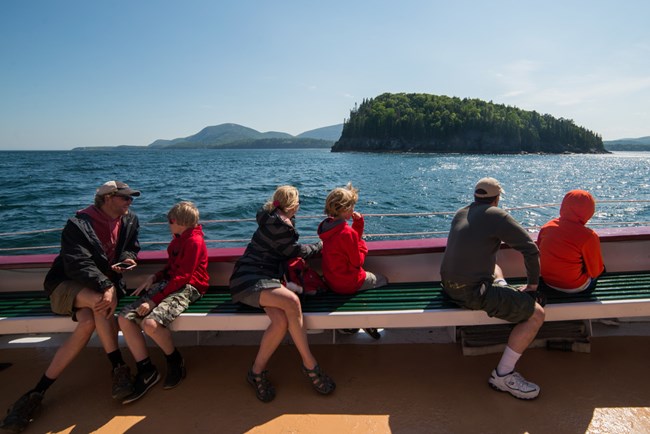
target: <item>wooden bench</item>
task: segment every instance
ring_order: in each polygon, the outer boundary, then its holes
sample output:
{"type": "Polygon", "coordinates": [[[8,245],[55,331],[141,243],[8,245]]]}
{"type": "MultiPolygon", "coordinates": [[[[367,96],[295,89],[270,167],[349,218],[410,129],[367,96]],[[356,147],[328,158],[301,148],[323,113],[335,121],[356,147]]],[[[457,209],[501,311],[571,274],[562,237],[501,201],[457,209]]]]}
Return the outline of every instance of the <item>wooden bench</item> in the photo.
{"type": "MultiPolygon", "coordinates": [[[[397,283],[352,295],[339,295],[331,293],[302,297],[306,328],[311,329],[365,328],[415,328],[497,324],[505,322],[488,316],[483,312],[458,308],[445,297],[439,282],[397,283]]],[[[613,273],[602,276],[595,291],[590,295],[579,294],[571,295],[549,293],[547,297],[546,321],[606,318],[640,317],[650,315],[650,272],[629,273],[613,273]]],[[[172,329],[177,331],[238,330],[265,330],[270,320],[261,310],[233,303],[225,286],[212,287],[204,297],[195,303],[173,323],[172,329]]],[[[76,325],[67,317],[51,314],[49,301],[43,292],[0,292],[0,334],[71,332],[76,325]]],[[[125,297],[119,305],[130,302],[135,297],[125,297]]],[[[511,284],[523,283],[521,279],[510,279],[511,284]]]]}
{"type": "MultiPolygon", "coordinates": [[[[417,328],[501,324],[501,320],[488,317],[484,312],[461,309],[447,301],[441,292],[439,270],[447,239],[427,239],[368,242],[369,252],[364,266],[370,270],[381,270],[392,283],[388,286],[350,296],[328,294],[304,299],[305,324],[308,329],[369,328],[417,328]]],[[[602,278],[593,296],[576,295],[563,297],[550,296],[546,309],[546,321],[553,321],[640,317],[650,316],[650,227],[599,230],[605,262],[610,273],[602,278]]],[[[40,287],[55,255],[0,256],[0,334],[51,333],[72,331],[76,325],[68,317],[52,315],[49,304],[40,287]]],[[[265,330],[270,321],[262,311],[233,304],[225,288],[234,263],[243,252],[243,248],[209,249],[210,260],[209,267],[212,288],[206,295],[173,323],[172,329],[182,331],[227,330],[265,330]]],[[[130,288],[136,287],[150,274],[160,269],[166,260],[166,251],[146,251],[139,253],[138,268],[127,275],[127,283],[130,288]]],[[[523,260],[518,252],[503,246],[499,254],[499,263],[507,276],[525,276],[523,260]]],[[[507,278],[513,285],[522,280],[507,278]]],[[[320,263],[316,259],[313,264],[317,269],[320,263]]]]}

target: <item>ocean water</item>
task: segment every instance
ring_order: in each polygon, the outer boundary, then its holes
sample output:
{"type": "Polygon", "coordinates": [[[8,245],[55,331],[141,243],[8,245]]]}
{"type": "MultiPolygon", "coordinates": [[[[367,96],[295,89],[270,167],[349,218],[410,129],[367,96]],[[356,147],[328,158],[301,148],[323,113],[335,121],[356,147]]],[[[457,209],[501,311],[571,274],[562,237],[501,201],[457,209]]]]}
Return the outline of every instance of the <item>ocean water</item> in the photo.
{"type": "Polygon", "coordinates": [[[297,222],[302,239],[309,241],[315,239],[317,225],[323,217],[324,200],[330,189],[351,182],[361,191],[357,210],[365,214],[367,240],[446,236],[453,212],[471,201],[473,186],[480,177],[493,176],[500,180],[506,192],[500,203],[520,222],[533,230],[558,214],[558,206],[536,207],[543,204],[559,204],[566,191],[580,187],[593,193],[599,203],[591,226],[620,226],[630,222],[650,222],[650,153],[621,152],[605,155],[488,155],[332,153],[327,150],[112,150],[91,152],[55,151],[21,152],[0,152],[0,221],[0,255],[57,253],[61,230],[67,218],[93,201],[95,189],[107,180],[122,180],[143,193],[132,205],[142,224],[140,238],[146,251],[164,249],[170,238],[165,216],[170,206],[181,200],[192,200],[199,207],[209,247],[244,246],[256,228],[255,212],[280,184],[293,184],[300,190],[302,203],[297,222]]]}

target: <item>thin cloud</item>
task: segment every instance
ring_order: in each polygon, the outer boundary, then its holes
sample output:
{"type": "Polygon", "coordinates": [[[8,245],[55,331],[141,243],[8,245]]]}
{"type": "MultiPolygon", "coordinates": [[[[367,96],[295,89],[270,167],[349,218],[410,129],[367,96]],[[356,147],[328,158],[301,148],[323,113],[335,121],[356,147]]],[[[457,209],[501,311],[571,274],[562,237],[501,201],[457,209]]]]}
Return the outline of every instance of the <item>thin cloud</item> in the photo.
{"type": "Polygon", "coordinates": [[[562,75],[555,72],[546,73],[541,63],[528,60],[520,60],[506,65],[502,70],[493,75],[505,90],[498,97],[515,104],[529,107],[550,106],[573,106],[621,98],[650,89],[650,76],[637,76],[621,77],[619,71],[604,70],[581,76],[575,75],[562,75]]]}

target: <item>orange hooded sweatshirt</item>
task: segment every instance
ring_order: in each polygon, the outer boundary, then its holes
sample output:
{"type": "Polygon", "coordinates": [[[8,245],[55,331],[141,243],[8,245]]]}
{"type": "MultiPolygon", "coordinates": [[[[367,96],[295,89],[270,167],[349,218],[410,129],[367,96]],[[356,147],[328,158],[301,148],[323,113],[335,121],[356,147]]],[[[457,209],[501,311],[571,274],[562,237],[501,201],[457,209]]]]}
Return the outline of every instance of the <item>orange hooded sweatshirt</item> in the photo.
{"type": "Polygon", "coordinates": [[[584,226],[595,212],[595,200],[591,194],[583,190],[571,190],[565,196],[560,207],[560,217],[552,220],[545,224],[540,231],[537,242],[540,252],[541,275],[546,283],[553,287],[570,290],[578,288],[585,284],[588,278],[596,278],[604,271],[604,267],[599,238],[596,232],[584,226]]]}

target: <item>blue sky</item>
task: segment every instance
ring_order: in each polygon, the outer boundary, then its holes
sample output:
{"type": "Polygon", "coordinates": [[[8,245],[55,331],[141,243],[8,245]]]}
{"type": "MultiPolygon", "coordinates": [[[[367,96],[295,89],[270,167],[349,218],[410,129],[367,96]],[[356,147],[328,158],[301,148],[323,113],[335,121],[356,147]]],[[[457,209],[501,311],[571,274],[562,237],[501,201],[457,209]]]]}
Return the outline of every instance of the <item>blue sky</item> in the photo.
{"type": "Polygon", "coordinates": [[[8,0],[0,2],[0,149],[70,149],[77,146],[146,145],[160,138],[170,139],[192,135],[204,127],[233,121],[260,131],[282,131],[292,134],[343,122],[355,104],[385,92],[416,92],[482,99],[567,118],[602,135],[605,140],[650,135],[650,4],[647,0],[613,1],[465,1],[363,1],[275,1],[57,0],[8,0]]]}

